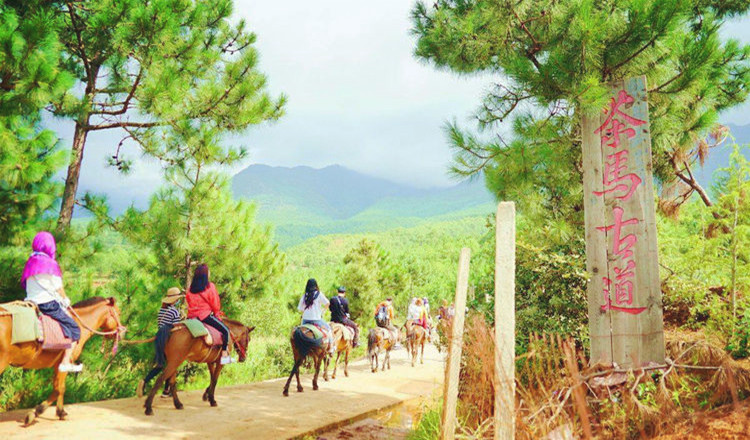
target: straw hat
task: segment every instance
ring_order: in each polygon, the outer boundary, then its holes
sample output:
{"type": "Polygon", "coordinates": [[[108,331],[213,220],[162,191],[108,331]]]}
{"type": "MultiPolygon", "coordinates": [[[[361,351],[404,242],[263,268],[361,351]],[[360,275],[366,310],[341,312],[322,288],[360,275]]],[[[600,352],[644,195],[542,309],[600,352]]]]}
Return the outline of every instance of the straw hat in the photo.
{"type": "Polygon", "coordinates": [[[176,287],[171,287],[173,288],[168,289],[166,296],[162,300],[162,304],[173,304],[183,297],[184,295],[182,294],[180,289],[176,287]]]}

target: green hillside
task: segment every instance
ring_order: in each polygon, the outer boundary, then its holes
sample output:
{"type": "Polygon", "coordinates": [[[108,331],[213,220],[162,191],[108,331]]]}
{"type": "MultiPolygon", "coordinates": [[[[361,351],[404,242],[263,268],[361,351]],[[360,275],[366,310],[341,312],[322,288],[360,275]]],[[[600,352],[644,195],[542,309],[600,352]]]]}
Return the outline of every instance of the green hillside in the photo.
{"type": "Polygon", "coordinates": [[[276,241],[285,249],[319,235],[353,233],[380,232],[399,227],[413,227],[432,222],[465,218],[484,214],[492,210],[492,198],[481,180],[465,182],[448,188],[421,189],[369,176],[335,165],[320,169],[305,167],[284,168],[261,165],[252,165],[234,176],[232,186],[235,197],[252,200],[258,204],[258,220],[274,225],[276,241]]]}

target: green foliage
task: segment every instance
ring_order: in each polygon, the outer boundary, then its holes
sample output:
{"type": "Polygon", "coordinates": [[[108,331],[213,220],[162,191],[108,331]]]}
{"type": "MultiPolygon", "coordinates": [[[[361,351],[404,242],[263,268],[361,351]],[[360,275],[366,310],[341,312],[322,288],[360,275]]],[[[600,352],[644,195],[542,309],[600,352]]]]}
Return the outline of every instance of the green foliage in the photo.
{"type": "Polygon", "coordinates": [[[42,4],[37,5],[33,8],[15,8],[3,2],[0,7],[0,99],[0,246],[11,242],[20,243],[25,236],[24,232],[40,226],[41,217],[58,199],[61,187],[51,179],[64,162],[65,154],[57,149],[57,140],[54,132],[40,128],[40,111],[51,100],[62,94],[71,82],[70,77],[58,67],[60,48],[56,33],[48,29],[54,21],[51,6],[42,4]]]}
{"type": "Polygon", "coordinates": [[[476,114],[479,133],[467,132],[454,123],[447,130],[455,151],[453,172],[466,176],[484,170],[489,187],[500,199],[517,201],[525,212],[554,220],[561,219],[582,226],[581,147],[579,124],[583,113],[603,106],[608,82],[644,74],[649,85],[649,104],[655,175],[664,182],[675,182],[677,174],[703,157],[703,151],[695,145],[714,129],[718,112],[743,102],[750,89],[750,47],[719,37],[725,19],[747,12],[750,2],[742,1],[729,3],[699,0],[626,0],[622,1],[558,0],[495,1],[491,0],[439,0],[435,2],[420,2],[413,8],[413,32],[417,37],[416,56],[459,73],[483,73],[497,77],[476,114]],[[511,127],[499,126],[509,120],[511,127]]]}

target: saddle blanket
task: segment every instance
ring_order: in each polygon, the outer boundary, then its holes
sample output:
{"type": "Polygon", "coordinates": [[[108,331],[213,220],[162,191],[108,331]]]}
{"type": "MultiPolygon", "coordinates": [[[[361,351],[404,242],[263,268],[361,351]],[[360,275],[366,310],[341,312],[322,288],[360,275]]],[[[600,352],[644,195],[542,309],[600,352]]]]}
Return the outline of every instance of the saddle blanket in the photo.
{"type": "Polygon", "coordinates": [[[72,344],[71,340],[65,337],[59,322],[48,316],[41,314],[37,315],[37,309],[31,302],[18,302],[1,305],[3,309],[12,315],[12,324],[11,343],[16,344],[21,343],[42,341],[42,350],[60,350],[70,348],[72,344]]]}
{"type": "Polygon", "coordinates": [[[197,319],[187,319],[180,322],[182,324],[190,331],[191,335],[195,338],[203,337],[208,345],[213,346],[218,346],[223,344],[223,338],[220,332],[214,328],[205,324],[197,319]]]}
{"type": "Polygon", "coordinates": [[[325,335],[325,333],[323,329],[313,324],[303,324],[302,327],[304,327],[310,330],[313,334],[314,339],[322,339],[325,335]]]}

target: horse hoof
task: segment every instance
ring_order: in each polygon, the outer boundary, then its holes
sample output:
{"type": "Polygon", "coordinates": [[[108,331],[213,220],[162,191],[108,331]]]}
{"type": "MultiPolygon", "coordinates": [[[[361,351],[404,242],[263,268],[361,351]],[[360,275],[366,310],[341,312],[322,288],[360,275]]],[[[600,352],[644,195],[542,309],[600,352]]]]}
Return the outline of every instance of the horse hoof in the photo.
{"type": "Polygon", "coordinates": [[[24,420],[24,425],[27,426],[32,425],[30,424],[34,423],[36,416],[36,415],[33,411],[28,413],[27,414],[24,420]]]}
{"type": "Polygon", "coordinates": [[[324,381],[327,381],[325,382],[329,381],[329,378],[328,377],[324,377],[324,381]]]}
{"type": "Polygon", "coordinates": [[[288,397],[289,394],[287,389],[285,389],[282,394],[284,395],[282,396],[288,397]]]}
{"type": "Polygon", "coordinates": [[[211,401],[213,402],[210,402],[210,406],[213,407],[217,407],[218,405],[219,404],[215,401],[211,401]]]}
{"type": "Polygon", "coordinates": [[[64,409],[62,410],[58,409],[56,412],[56,414],[60,420],[65,420],[66,416],[68,415],[66,411],[64,409]]]}
{"type": "Polygon", "coordinates": [[[316,391],[320,388],[316,385],[314,386],[313,387],[313,391],[316,391]]]}
{"type": "Polygon", "coordinates": [[[208,401],[208,394],[206,393],[204,393],[202,397],[202,400],[205,401],[203,402],[208,401]]]}
{"type": "Polygon", "coordinates": [[[349,377],[348,372],[343,373],[345,374],[345,377],[348,377],[348,375],[349,377]]]}
{"type": "Polygon", "coordinates": [[[297,390],[297,392],[301,393],[305,390],[301,387],[298,387],[297,390]]]}
{"type": "Polygon", "coordinates": [[[150,416],[154,414],[153,409],[149,408],[148,407],[145,411],[145,415],[146,415],[150,416]]]}
{"type": "Polygon", "coordinates": [[[182,410],[184,408],[183,404],[179,403],[178,403],[174,405],[177,410],[182,410]]]}

